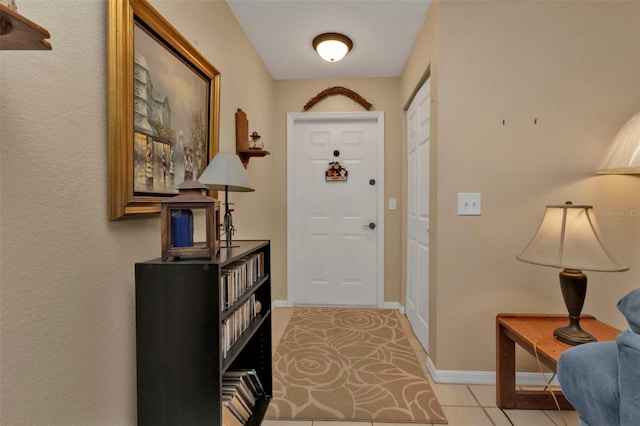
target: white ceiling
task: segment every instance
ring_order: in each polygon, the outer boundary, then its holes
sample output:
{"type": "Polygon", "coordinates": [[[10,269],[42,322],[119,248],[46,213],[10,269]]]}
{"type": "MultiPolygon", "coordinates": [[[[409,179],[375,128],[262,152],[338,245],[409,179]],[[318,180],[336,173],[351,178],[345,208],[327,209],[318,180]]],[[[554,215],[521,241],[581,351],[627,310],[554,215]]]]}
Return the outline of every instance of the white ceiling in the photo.
{"type": "Polygon", "coordinates": [[[360,77],[396,77],[400,76],[432,0],[227,0],[230,7],[272,76],[274,80],[360,77]],[[312,41],[316,35],[326,32],[339,32],[353,39],[354,48],[342,61],[331,63],[322,60],[313,49],[312,41]]]}

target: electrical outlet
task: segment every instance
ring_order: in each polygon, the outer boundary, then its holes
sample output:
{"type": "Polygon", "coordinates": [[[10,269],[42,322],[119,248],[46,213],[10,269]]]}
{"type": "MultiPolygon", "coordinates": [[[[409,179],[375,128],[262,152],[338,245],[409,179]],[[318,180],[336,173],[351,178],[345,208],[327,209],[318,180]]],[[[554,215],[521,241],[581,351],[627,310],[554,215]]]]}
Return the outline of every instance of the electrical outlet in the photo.
{"type": "Polygon", "coordinates": [[[458,193],[458,215],[481,215],[481,193],[458,193]]]}

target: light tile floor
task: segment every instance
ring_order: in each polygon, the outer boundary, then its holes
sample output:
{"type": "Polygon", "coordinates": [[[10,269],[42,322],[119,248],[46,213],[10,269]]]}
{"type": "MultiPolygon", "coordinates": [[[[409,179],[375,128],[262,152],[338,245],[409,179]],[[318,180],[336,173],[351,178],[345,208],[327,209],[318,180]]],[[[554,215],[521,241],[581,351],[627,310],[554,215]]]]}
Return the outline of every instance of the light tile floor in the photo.
{"type": "MultiPolygon", "coordinates": [[[[503,410],[497,407],[495,399],[496,390],[494,385],[466,385],[434,384],[426,368],[427,355],[413,334],[409,333],[414,348],[417,356],[424,368],[447,418],[449,426],[481,426],[485,425],[504,426],[574,426],[578,425],[578,415],[572,411],[563,411],[560,415],[558,411],[535,410],[503,410]]],[[[405,423],[349,422],[264,420],[262,426],[409,426],[405,423]]],[[[275,308],[272,317],[273,339],[273,349],[274,351],[285,330],[286,326],[293,312],[293,308],[275,308]]],[[[432,426],[429,424],[422,424],[412,423],[411,426],[432,426]]],[[[408,322],[404,323],[405,328],[410,330],[408,322]]]]}

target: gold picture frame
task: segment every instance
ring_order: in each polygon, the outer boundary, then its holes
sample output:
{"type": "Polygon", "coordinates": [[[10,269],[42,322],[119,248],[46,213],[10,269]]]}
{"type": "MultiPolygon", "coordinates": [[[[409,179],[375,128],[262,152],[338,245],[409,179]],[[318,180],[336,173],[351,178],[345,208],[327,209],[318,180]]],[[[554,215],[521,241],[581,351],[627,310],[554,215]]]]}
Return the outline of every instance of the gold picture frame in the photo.
{"type": "Polygon", "coordinates": [[[108,70],[109,158],[109,220],[159,215],[161,201],[176,194],[175,186],[185,180],[195,180],[218,151],[220,88],[220,73],[163,17],[145,0],[109,0],[108,70]]]}

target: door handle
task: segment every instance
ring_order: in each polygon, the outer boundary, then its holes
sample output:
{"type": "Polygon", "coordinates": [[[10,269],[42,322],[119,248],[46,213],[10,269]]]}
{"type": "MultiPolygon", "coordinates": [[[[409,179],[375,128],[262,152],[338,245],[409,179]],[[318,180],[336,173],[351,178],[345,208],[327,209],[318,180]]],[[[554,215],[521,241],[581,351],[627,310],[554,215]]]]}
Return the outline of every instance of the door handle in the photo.
{"type": "Polygon", "coordinates": [[[375,229],[376,225],[374,222],[371,222],[367,225],[363,225],[363,228],[367,229],[371,229],[371,230],[375,229]]]}

